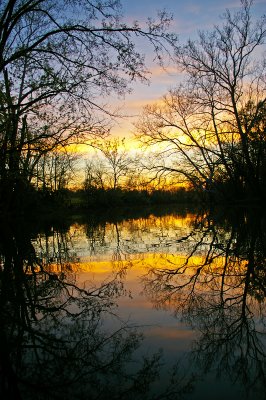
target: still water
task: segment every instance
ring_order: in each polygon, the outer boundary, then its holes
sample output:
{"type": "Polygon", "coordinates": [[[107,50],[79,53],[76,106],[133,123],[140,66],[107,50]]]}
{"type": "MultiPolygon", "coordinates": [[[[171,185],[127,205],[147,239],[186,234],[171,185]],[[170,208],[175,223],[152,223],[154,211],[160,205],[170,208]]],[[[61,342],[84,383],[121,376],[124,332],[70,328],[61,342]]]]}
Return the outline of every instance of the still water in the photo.
{"type": "Polygon", "coordinates": [[[206,399],[265,399],[266,367],[265,349],[266,235],[264,218],[255,211],[234,213],[230,216],[218,213],[177,210],[139,213],[135,216],[115,218],[92,215],[74,218],[70,224],[48,226],[34,232],[21,224],[15,227],[9,226],[1,236],[1,373],[3,398],[42,399],[206,399]]]}

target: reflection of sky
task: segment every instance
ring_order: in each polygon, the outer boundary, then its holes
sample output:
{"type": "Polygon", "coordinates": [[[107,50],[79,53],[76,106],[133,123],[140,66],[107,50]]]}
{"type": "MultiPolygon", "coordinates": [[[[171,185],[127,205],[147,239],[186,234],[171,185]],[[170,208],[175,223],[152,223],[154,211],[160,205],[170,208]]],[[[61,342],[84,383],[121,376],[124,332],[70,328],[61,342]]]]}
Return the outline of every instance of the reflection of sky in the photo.
{"type": "MultiPolygon", "coordinates": [[[[187,250],[196,245],[200,230],[193,226],[193,214],[187,214],[185,218],[175,214],[156,218],[153,214],[148,218],[131,219],[115,224],[109,223],[91,226],[75,224],[70,227],[69,231],[61,235],[54,231],[52,236],[43,239],[44,246],[40,246],[42,236],[34,243],[37,249],[42,249],[43,257],[56,259],[63,242],[68,254],[74,254],[78,257],[81,270],[78,274],[77,280],[86,288],[98,287],[104,282],[112,281],[115,276],[122,279],[124,291],[117,299],[118,307],[114,309],[114,314],[108,316],[104,322],[104,328],[119,328],[121,320],[126,322],[131,326],[137,326],[144,332],[145,338],[138,355],[151,354],[160,348],[164,349],[164,356],[167,366],[174,363],[181,357],[182,361],[182,368],[191,368],[193,372],[200,373],[196,364],[190,361],[189,354],[192,347],[200,338],[206,322],[207,332],[219,333],[219,323],[217,330],[213,324],[221,314],[217,306],[220,302],[219,270],[213,270],[207,266],[206,272],[212,279],[205,282],[205,275],[203,271],[195,292],[198,296],[198,300],[203,300],[186,309],[186,304],[177,297],[173,297],[169,303],[156,304],[160,294],[160,290],[153,298],[149,292],[145,292],[142,276],[146,274],[151,267],[170,268],[166,261],[172,261],[173,268],[178,266],[187,250]],[[186,240],[180,244],[179,239],[192,231],[196,233],[192,244],[186,240]],[[195,321],[192,314],[196,312],[195,321]],[[178,303],[183,306],[178,309],[178,303]],[[191,314],[191,318],[185,318],[191,314]]],[[[186,398],[190,400],[210,400],[214,398],[220,400],[240,400],[237,384],[231,385],[223,375],[221,379],[217,381],[211,370],[201,382],[197,382],[196,392],[186,398]]],[[[198,253],[193,253],[194,272],[203,251],[212,246],[215,253],[220,254],[220,247],[214,245],[210,235],[204,234],[204,242],[198,253]]],[[[228,273],[229,285],[232,289],[227,295],[233,294],[234,290],[238,290],[234,283],[234,276],[242,291],[243,284],[240,270],[239,281],[237,266],[229,265],[228,273]]],[[[238,316],[238,300],[232,308],[233,314],[228,310],[228,318],[222,321],[229,321],[231,317],[238,316]]],[[[226,239],[222,231],[217,228],[217,239],[220,243],[226,243],[226,239]]],[[[265,326],[258,326],[259,330],[265,331],[265,326]]],[[[188,297],[185,290],[183,296],[188,297]]],[[[255,307],[253,317],[256,317],[255,307]]],[[[213,265],[217,265],[216,258],[213,265]]],[[[169,284],[176,282],[170,280],[169,284]]],[[[248,399],[253,400],[253,396],[248,399]]]]}
{"type": "MultiPolygon", "coordinates": [[[[235,0],[218,1],[216,0],[150,0],[121,0],[124,15],[128,23],[137,20],[141,22],[146,20],[148,17],[155,18],[157,10],[165,9],[173,14],[173,22],[171,28],[172,31],[178,34],[180,43],[185,43],[188,38],[196,39],[198,30],[208,30],[212,29],[213,25],[220,23],[220,17],[226,9],[233,11],[239,7],[241,1],[235,0]]],[[[138,83],[134,83],[133,92],[118,103],[121,105],[124,104],[124,112],[133,117],[126,120],[120,120],[116,126],[112,130],[113,135],[129,136],[134,128],[132,124],[145,105],[155,101],[165,94],[169,88],[174,86],[182,78],[177,72],[174,65],[169,65],[169,72],[163,71],[152,62],[153,56],[151,52],[151,48],[146,46],[144,43],[140,43],[140,51],[145,52],[147,64],[152,73],[149,86],[138,83]]],[[[266,10],[266,0],[254,0],[253,8],[253,12],[256,17],[262,16],[266,10]]],[[[111,103],[114,105],[114,98],[111,103]]]]}

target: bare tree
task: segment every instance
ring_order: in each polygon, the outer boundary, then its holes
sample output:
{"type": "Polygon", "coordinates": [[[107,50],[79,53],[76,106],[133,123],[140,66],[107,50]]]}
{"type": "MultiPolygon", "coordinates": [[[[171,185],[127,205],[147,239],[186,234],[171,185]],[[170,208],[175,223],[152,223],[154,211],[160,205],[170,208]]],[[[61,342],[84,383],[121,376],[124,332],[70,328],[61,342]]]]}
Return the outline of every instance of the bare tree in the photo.
{"type": "Polygon", "coordinates": [[[89,160],[86,162],[85,173],[84,190],[88,191],[92,189],[107,189],[106,174],[106,167],[104,164],[103,160],[101,160],[97,157],[93,157],[95,158],[89,160]]]}
{"type": "Polygon", "coordinates": [[[123,178],[126,178],[130,171],[133,160],[125,146],[125,138],[122,139],[118,138],[114,138],[98,142],[97,141],[94,145],[100,152],[103,157],[103,162],[105,166],[105,178],[108,187],[115,190],[119,187],[122,183],[123,178]]]}
{"type": "Polygon", "coordinates": [[[72,153],[64,148],[60,148],[50,153],[44,153],[37,161],[33,163],[31,175],[31,182],[39,189],[43,189],[52,191],[56,191],[67,188],[74,180],[76,176],[76,171],[75,167],[79,158],[77,153],[72,153]]]}
{"type": "MultiPolygon", "coordinates": [[[[224,181],[229,182],[232,190],[247,192],[257,197],[261,198],[265,182],[262,161],[265,150],[265,134],[261,134],[265,128],[265,106],[266,98],[265,61],[260,53],[266,34],[266,22],[265,17],[253,22],[251,9],[252,1],[242,0],[240,10],[233,14],[227,10],[223,16],[223,25],[217,26],[210,32],[200,32],[197,41],[189,40],[186,45],[180,47],[177,52],[177,65],[186,75],[186,81],[168,92],[160,104],[146,107],[138,125],[138,137],[148,146],[160,146],[158,152],[159,157],[155,169],[160,174],[176,174],[185,178],[195,187],[210,191],[222,191],[224,181]]],[[[229,191],[224,186],[223,195],[229,191]]]]}
{"type": "Polygon", "coordinates": [[[139,37],[147,39],[154,48],[157,55],[175,43],[175,36],[166,33],[170,20],[165,12],[160,13],[157,21],[150,20],[144,29],[137,22],[130,26],[125,24],[122,19],[119,0],[102,0],[95,2],[84,0],[2,0],[0,7],[0,128],[1,146],[0,150],[1,182],[10,187],[12,194],[26,172],[21,165],[22,154],[26,153],[28,158],[48,152],[59,145],[83,139],[87,137],[104,136],[109,131],[107,118],[112,117],[114,113],[106,103],[107,96],[112,92],[122,96],[129,88],[129,84],[137,79],[145,80],[146,69],[143,56],[137,51],[133,38],[139,37]]]}

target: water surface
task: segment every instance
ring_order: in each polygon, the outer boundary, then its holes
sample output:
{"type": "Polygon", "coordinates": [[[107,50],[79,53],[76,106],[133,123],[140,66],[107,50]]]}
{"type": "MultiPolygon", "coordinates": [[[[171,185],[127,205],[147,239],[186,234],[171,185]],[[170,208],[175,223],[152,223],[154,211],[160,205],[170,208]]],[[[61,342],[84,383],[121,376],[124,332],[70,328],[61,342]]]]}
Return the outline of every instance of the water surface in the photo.
{"type": "Polygon", "coordinates": [[[233,216],[178,210],[165,213],[145,212],[142,217],[98,219],[95,215],[83,217],[64,227],[48,226],[44,232],[27,232],[22,225],[14,231],[10,227],[1,240],[1,279],[2,334],[1,365],[6,365],[1,376],[7,392],[21,393],[22,398],[103,399],[175,399],[265,399],[265,289],[266,279],[264,218],[256,212],[241,212],[233,216]]]}

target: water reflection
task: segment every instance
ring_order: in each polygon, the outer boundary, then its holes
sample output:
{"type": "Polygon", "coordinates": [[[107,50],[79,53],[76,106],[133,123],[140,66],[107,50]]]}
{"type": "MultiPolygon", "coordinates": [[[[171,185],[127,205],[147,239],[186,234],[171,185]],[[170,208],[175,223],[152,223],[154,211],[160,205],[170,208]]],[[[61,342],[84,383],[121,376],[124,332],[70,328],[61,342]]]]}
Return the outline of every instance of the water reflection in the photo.
{"type": "MultiPolygon", "coordinates": [[[[141,336],[138,330],[116,318],[114,306],[120,295],[124,293],[123,277],[124,271],[119,271],[119,263],[108,279],[97,285],[88,280],[80,281],[79,276],[82,272],[81,258],[85,253],[85,258],[98,254],[98,247],[104,248],[106,239],[105,226],[96,226],[94,230],[90,224],[72,226],[68,229],[50,229],[44,233],[34,235],[28,225],[23,221],[2,221],[2,229],[0,233],[0,327],[0,393],[2,399],[110,399],[177,398],[191,388],[190,380],[178,374],[175,368],[169,375],[169,384],[163,388],[163,392],[154,392],[151,385],[158,377],[161,364],[161,355],[157,353],[144,358],[136,364],[134,354],[140,343],[141,336]],[[105,322],[108,315],[117,320],[114,329],[107,328],[105,322]],[[82,242],[80,232],[86,226],[86,243],[82,242]]],[[[121,252],[126,252],[120,239],[118,226],[114,224],[113,229],[115,246],[111,250],[115,260],[121,261],[121,252]]]]}
{"type": "Polygon", "coordinates": [[[251,399],[256,398],[265,398],[266,369],[265,346],[265,321],[266,259],[266,241],[265,220],[261,215],[253,214],[243,214],[238,220],[230,221],[226,220],[216,221],[208,215],[198,215],[191,225],[191,230],[188,236],[181,237],[178,242],[183,245],[185,256],[173,257],[166,255],[164,265],[160,261],[160,266],[150,265],[148,273],[144,278],[145,292],[157,308],[170,308],[200,333],[199,339],[194,343],[192,359],[198,363],[198,370],[204,374],[215,369],[217,376],[227,376],[235,384],[239,381],[245,388],[244,395],[251,399]]]}
{"type": "MultiPolygon", "coordinates": [[[[264,387],[266,382],[265,329],[266,239],[265,220],[263,215],[251,211],[240,212],[230,216],[206,213],[178,215],[132,219],[118,223],[106,223],[102,226],[97,226],[97,236],[89,258],[92,263],[101,252],[101,260],[119,261],[128,275],[134,268],[141,277],[143,287],[140,289],[157,310],[172,311],[178,320],[189,326],[198,333],[198,338],[192,343],[189,361],[192,372],[196,374],[199,380],[205,380],[208,375],[212,375],[211,384],[215,385],[215,376],[220,378],[220,382],[227,382],[232,398],[266,399],[264,387]]],[[[208,396],[209,389],[206,382],[204,398],[211,398],[215,392],[215,386],[212,395],[208,396]]],[[[186,398],[198,399],[201,394],[197,391],[186,398]]],[[[146,306],[142,301],[137,312],[141,314],[146,306]]],[[[160,333],[164,345],[163,335],[170,335],[165,326],[164,333],[160,333]]]]}
{"type": "Polygon", "coordinates": [[[230,398],[264,399],[266,379],[265,348],[266,234],[264,217],[255,213],[236,212],[233,216],[205,213],[173,212],[163,215],[150,214],[144,217],[98,220],[95,216],[86,216],[69,226],[47,227],[43,231],[35,232],[23,221],[3,221],[0,236],[0,356],[1,398],[6,399],[160,399],[211,399],[215,395],[230,398]],[[170,357],[164,359],[177,365],[173,368],[169,365],[162,371],[162,356],[159,347],[169,350],[170,357]],[[230,395],[218,392],[215,376],[219,376],[223,386],[227,384],[230,395]],[[143,347],[141,330],[145,334],[143,347]],[[140,331],[136,325],[144,325],[140,331]],[[192,381],[195,389],[192,393],[192,381]]]}

